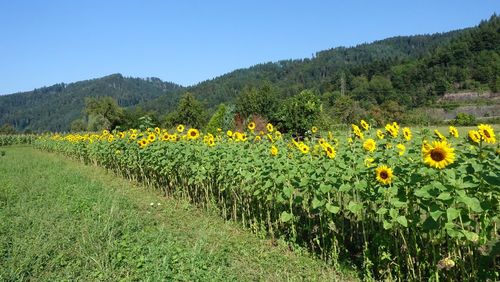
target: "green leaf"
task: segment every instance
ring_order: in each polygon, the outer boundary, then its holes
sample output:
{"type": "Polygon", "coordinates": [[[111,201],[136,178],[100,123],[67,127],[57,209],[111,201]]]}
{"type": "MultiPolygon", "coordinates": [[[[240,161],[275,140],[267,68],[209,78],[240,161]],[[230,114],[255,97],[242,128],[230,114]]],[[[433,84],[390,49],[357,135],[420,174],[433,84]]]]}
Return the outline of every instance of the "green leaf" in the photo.
{"type": "Polygon", "coordinates": [[[454,219],[458,218],[460,214],[460,210],[451,207],[447,209],[447,216],[448,222],[452,222],[454,219]]]}
{"type": "Polygon", "coordinates": [[[430,214],[432,218],[436,221],[438,221],[438,219],[445,213],[441,210],[434,210],[436,211],[431,211],[430,214]]]}
{"type": "Polygon", "coordinates": [[[283,192],[284,194],[287,198],[291,198],[291,196],[292,196],[294,192],[294,188],[290,186],[286,186],[283,188],[283,192]]]}
{"type": "Polygon", "coordinates": [[[360,214],[361,210],[362,210],[363,206],[362,204],[354,201],[350,201],[347,208],[348,208],[348,210],[355,214],[360,214]]]}
{"type": "Polygon", "coordinates": [[[476,242],[479,240],[479,235],[477,233],[465,230],[462,230],[462,232],[465,236],[467,239],[468,240],[475,243],[476,242]]]}
{"type": "Polygon", "coordinates": [[[437,199],[446,201],[447,200],[451,199],[452,198],[450,193],[446,192],[441,192],[443,193],[440,193],[438,197],[437,198],[437,199]]]}
{"type": "Polygon", "coordinates": [[[327,185],[322,183],[321,185],[320,183],[320,191],[325,194],[331,191],[332,190],[332,186],[331,185],[327,185]]]}
{"type": "Polygon", "coordinates": [[[314,198],[312,202],[312,206],[314,210],[315,209],[324,205],[324,201],[319,200],[316,198],[314,198]]]}
{"type": "Polygon", "coordinates": [[[404,216],[398,216],[397,219],[396,219],[398,223],[405,227],[408,227],[408,223],[406,217],[404,216]]]}
{"type": "Polygon", "coordinates": [[[285,211],[284,210],[281,214],[280,219],[284,223],[289,221],[293,219],[293,215],[285,211]]]}
{"type": "Polygon", "coordinates": [[[351,186],[347,184],[342,184],[339,188],[339,192],[349,192],[351,190],[351,186]]]}
{"type": "Polygon", "coordinates": [[[332,205],[329,203],[326,204],[326,209],[331,213],[336,214],[340,211],[340,207],[332,205]]]}
{"type": "Polygon", "coordinates": [[[386,230],[388,230],[392,228],[392,224],[385,220],[383,222],[383,228],[386,230]]]}
{"type": "Polygon", "coordinates": [[[483,210],[479,201],[477,198],[473,197],[463,196],[460,200],[470,209],[475,212],[482,212],[483,210]]]}
{"type": "Polygon", "coordinates": [[[384,215],[388,212],[387,208],[383,208],[383,207],[379,209],[378,209],[376,213],[379,215],[384,215]]]}
{"type": "Polygon", "coordinates": [[[432,188],[429,186],[426,186],[419,188],[414,191],[415,196],[426,199],[432,198],[432,196],[433,195],[429,194],[429,188],[432,188]]]}

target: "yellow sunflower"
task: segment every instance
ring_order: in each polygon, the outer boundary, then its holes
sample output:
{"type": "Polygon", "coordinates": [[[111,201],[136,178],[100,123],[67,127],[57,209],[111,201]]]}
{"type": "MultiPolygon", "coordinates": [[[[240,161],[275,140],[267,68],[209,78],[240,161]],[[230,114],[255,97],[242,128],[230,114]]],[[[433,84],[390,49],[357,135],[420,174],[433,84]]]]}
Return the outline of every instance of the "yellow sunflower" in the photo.
{"type": "Polygon", "coordinates": [[[164,133],[162,136],[162,140],[164,141],[168,141],[170,139],[170,135],[168,133],[164,133]]]}
{"type": "Polygon", "coordinates": [[[252,131],[254,130],[256,126],[255,122],[251,121],[253,122],[248,123],[247,128],[248,126],[248,129],[252,131]]]}
{"type": "Polygon", "coordinates": [[[375,159],[370,157],[371,158],[366,158],[364,161],[365,166],[368,168],[372,167],[375,161],[375,159]]]}
{"type": "Polygon", "coordinates": [[[156,133],[156,134],[160,134],[161,133],[161,129],[159,127],[155,127],[154,130],[156,133]]]}
{"type": "Polygon", "coordinates": [[[336,154],[336,152],[334,148],[330,144],[326,143],[325,142],[324,149],[328,158],[332,159],[335,158],[336,154]]]}
{"type": "Polygon", "coordinates": [[[405,139],[405,140],[410,141],[412,137],[412,133],[410,129],[411,128],[405,127],[403,129],[403,135],[405,139]]]}
{"type": "Polygon", "coordinates": [[[177,130],[180,134],[181,133],[183,132],[185,128],[184,125],[180,124],[177,126],[177,130]]]}
{"type": "Polygon", "coordinates": [[[278,155],[278,148],[276,146],[272,145],[271,148],[270,152],[272,156],[274,156],[278,155]]]}
{"type": "Polygon", "coordinates": [[[281,139],[282,135],[280,131],[276,130],[275,133],[275,137],[277,140],[281,139]]]}
{"type": "Polygon", "coordinates": [[[301,142],[299,145],[299,148],[303,154],[305,154],[309,153],[310,149],[309,146],[308,146],[305,144],[301,142]]]}
{"type": "Polygon", "coordinates": [[[228,130],[226,134],[227,134],[227,136],[231,138],[233,136],[233,132],[230,130],[228,130]]]}
{"type": "Polygon", "coordinates": [[[317,132],[318,130],[319,129],[315,126],[314,125],[311,129],[311,131],[313,134],[317,132]]]}
{"type": "Polygon", "coordinates": [[[269,122],[266,126],[266,128],[268,132],[272,132],[274,128],[272,124],[270,123],[269,122]]]}
{"type": "Polygon", "coordinates": [[[199,131],[197,129],[191,128],[190,128],[187,133],[188,138],[189,140],[193,140],[197,139],[200,135],[199,131]]]}
{"type": "Polygon", "coordinates": [[[385,165],[382,165],[376,168],[376,178],[381,184],[386,185],[388,185],[393,182],[392,181],[393,177],[393,173],[392,169],[385,165]]]}
{"type": "Polygon", "coordinates": [[[138,142],[139,146],[142,148],[146,147],[148,144],[148,140],[144,138],[143,138],[139,141],[138,142]]]}
{"type": "Polygon", "coordinates": [[[441,134],[437,128],[436,130],[435,128],[434,133],[441,141],[445,141],[446,139],[446,137],[442,134],[441,134]]]}
{"type": "Polygon", "coordinates": [[[457,128],[453,126],[451,126],[450,125],[449,130],[450,135],[456,138],[460,137],[459,136],[459,134],[457,128]]]}
{"type": "Polygon", "coordinates": [[[370,138],[371,139],[368,139],[364,142],[363,147],[366,151],[372,152],[375,151],[376,147],[376,144],[374,140],[370,138]]]}
{"type": "Polygon", "coordinates": [[[383,130],[377,129],[376,133],[377,137],[381,140],[384,139],[385,135],[382,131],[383,130]]]}
{"type": "Polygon", "coordinates": [[[470,130],[469,132],[468,130],[468,135],[469,139],[475,143],[479,144],[481,140],[481,136],[479,132],[475,130],[470,130]]]}
{"type": "Polygon", "coordinates": [[[147,139],[149,143],[151,143],[155,141],[156,139],[156,135],[152,133],[148,135],[148,139],[147,139]]]}
{"type": "Polygon", "coordinates": [[[428,144],[428,146],[422,149],[424,163],[430,166],[435,168],[442,169],[454,162],[455,158],[454,148],[453,148],[445,141],[433,141],[432,145],[428,144]]]}
{"type": "Polygon", "coordinates": [[[353,134],[354,132],[355,136],[359,138],[359,139],[363,139],[364,137],[363,133],[362,132],[358,126],[354,124],[350,125],[352,126],[353,134]]]}
{"type": "Polygon", "coordinates": [[[482,140],[488,143],[494,144],[496,141],[495,134],[493,128],[489,125],[484,124],[480,124],[478,127],[478,130],[481,136],[482,140]]]}
{"type": "Polygon", "coordinates": [[[368,130],[370,127],[370,126],[365,120],[361,120],[360,123],[360,124],[364,130],[368,130]]]}
{"type": "Polygon", "coordinates": [[[385,127],[386,131],[394,138],[396,138],[398,136],[399,132],[399,127],[395,127],[394,124],[387,124],[385,127]]]}
{"type": "Polygon", "coordinates": [[[396,147],[399,151],[399,156],[405,155],[404,154],[406,150],[406,149],[405,145],[401,144],[397,144],[396,147]]]}

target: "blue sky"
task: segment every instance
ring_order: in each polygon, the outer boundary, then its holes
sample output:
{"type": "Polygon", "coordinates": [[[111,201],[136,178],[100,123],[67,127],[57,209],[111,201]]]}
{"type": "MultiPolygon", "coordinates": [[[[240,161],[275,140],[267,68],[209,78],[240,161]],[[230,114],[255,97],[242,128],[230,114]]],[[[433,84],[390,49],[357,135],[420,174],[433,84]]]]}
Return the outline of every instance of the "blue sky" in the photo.
{"type": "Polygon", "coordinates": [[[218,76],[238,68],[242,68],[264,62],[309,57],[317,51],[339,46],[349,46],[393,36],[441,32],[477,25],[481,19],[487,19],[494,13],[500,14],[500,0],[464,1],[460,0],[376,1],[322,1],[318,0],[302,1],[283,0],[225,1],[207,1],[99,0],[78,1],[66,0],[52,1],[0,0],[0,94],[24,91],[61,82],[71,82],[99,77],[118,72],[126,76],[141,77],[157,77],[187,86],[218,76]]]}

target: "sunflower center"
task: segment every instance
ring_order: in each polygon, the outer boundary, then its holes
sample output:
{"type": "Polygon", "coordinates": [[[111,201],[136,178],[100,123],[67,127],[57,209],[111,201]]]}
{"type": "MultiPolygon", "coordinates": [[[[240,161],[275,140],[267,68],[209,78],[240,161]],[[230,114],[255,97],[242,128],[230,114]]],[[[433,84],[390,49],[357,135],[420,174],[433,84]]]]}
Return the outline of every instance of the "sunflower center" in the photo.
{"type": "Polygon", "coordinates": [[[384,180],[388,178],[388,173],[385,171],[381,171],[380,174],[380,178],[384,179],[384,180]]]}
{"type": "Polygon", "coordinates": [[[438,148],[434,149],[430,152],[431,159],[437,162],[443,161],[445,158],[445,152],[442,150],[438,148]]]}
{"type": "Polygon", "coordinates": [[[333,152],[332,148],[328,147],[327,148],[327,152],[331,154],[332,152],[333,154],[333,152]]]}
{"type": "Polygon", "coordinates": [[[488,138],[490,138],[491,137],[488,131],[487,130],[483,130],[483,134],[488,138]]]}
{"type": "Polygon", "coordinates": [[[192,131],[191,134],[191,136],[196,136],[196,132],[192,131]]]}

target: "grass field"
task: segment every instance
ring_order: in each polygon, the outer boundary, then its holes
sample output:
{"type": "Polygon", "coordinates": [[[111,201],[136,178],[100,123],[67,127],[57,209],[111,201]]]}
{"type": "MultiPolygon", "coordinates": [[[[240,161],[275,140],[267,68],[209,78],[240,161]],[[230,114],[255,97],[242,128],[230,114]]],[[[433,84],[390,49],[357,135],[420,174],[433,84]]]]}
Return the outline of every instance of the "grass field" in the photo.
{"type": "Polygon", "coordinates": [[[107,172],[100,168],[85,166],[65,158],[26,147],[6,147],[6,156],[0,156],[0,281],[32,280],[36,281],[91,280],[108,281],[129,280],[239,281],[258,280],[273,281],[316,280],[320,281],[355,280],[353,271],[334,269],[307,255],[291,251],[282,243],[259,238],[233,223],[225,222],[217,216],[203,212],[186,203],[162,197],[153,191],[144,191],[144,187],[136,186],[107,172]]]}

